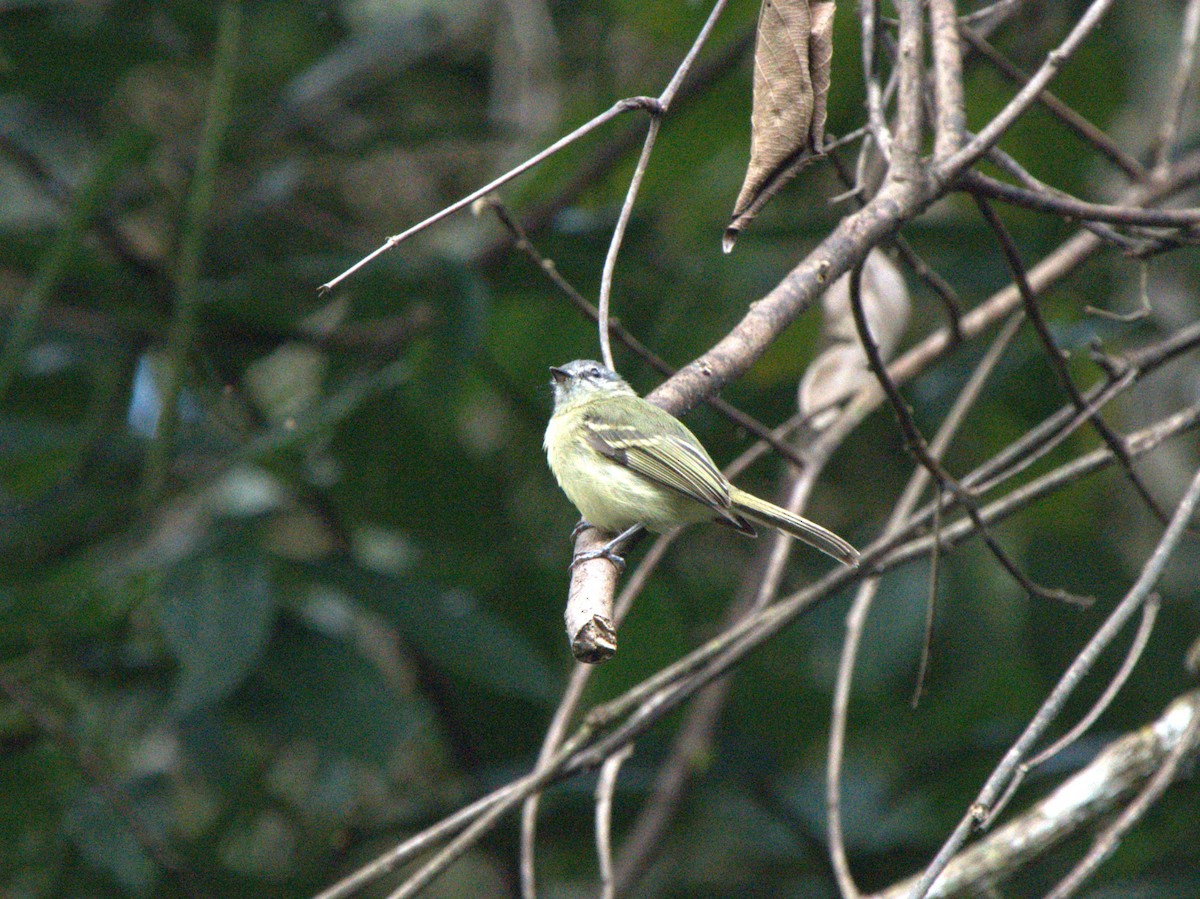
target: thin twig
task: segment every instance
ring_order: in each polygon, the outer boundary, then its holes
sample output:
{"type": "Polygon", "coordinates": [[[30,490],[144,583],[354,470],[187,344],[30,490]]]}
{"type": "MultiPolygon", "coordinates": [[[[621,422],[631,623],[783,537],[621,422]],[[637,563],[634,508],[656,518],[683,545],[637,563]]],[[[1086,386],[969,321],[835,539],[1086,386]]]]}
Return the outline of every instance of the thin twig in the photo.
{"type": "MultiPolygon", "coordinates": [[[[1200,344],[1200,322],[1171,335],[1159,342],[1129,354],[1125,360],[1125,370],[1117,380],[1095,386],[1088,394],[1088,411],[1082,414],[1072,405],[1061,408],[965,476],[961,480],[977,494],[988,492],[1003,481],[1011,479],[1042,457],[1088,420],[1092,414],[1150,372],[1200,344]]],[[[1157,445],[1164,435],[1194,426],[1195,408],[1189,407],[1166,421],[1167,432],[1152,428],[1130,434],[1126,441],[1131,455],[1140,455],[1157,445]]],[[[1076,475],[1081,475],[1111,461],[1111,450],[1104,449],[1082,458],[1066,468],[1079,464],[1076,475]]],[[[970,533],[970,521],[964,521],[945,529],[947,545],[952,545],[951,534],[957,539],[970,533]]],[[[986,521],[1002,505],[1009,514],[1008,500],[1024,493],[1027,487],[1022,487],[998,503],[984,508],[982,512],[986,521]]],[[[923,525],[932,519],[933,509],[927,508],[916,513],[912,519],[912,525],[923,525]]],[[[1040,480],[1025,486],[1045,491],[1056,487],[1040,480]]]]}
{"type": "Polygon", "coordinates": [[[1101,652],[1105,649],[1128,620],[1140,607],[1158,580],[1166,563],[1176,550],[1200,500],[1200,471],[1197,472],[1174,513],[1162,538],[1143,568],[1136,582],[1062,676],[1024,731],[995,768],[969,810],[914,885],[908,899],[923,899],[931,885],[964,843],[974,826],[986,818],[992,805],[1000,796],[1014,771],[1059,712],[1075,688],[1091,669],[1101,652]]]}
{"type": "Polygon", "coordinates": [[[1019,12],[1022,6],[1027,4],[1029,0],[996,0],[989,5],[961,16],[959,21],[963,24],[978,27],[982,33],[989,34],[1019,12]]]}
{"type": "MultiPolygon", "coordinates": [[[[827,834],[832,865],[842,896],[851,899],[860,895],[849,866],[841,814],[842,776],[853,674],[868,614],[879,586],[879,576],[873,576],[860,584],[846,619],[846,638],[840,655],[832,702],[829,748],[826,757],[826,790],[827,834]]],[[[995,370],[1016,334],[1023,316],[1017,312],[997,335],[957,398],[929,448],[933,456],[941,458],[979,397],[987,380],[995,370]]],[[[883,539],[902,530],[907,524],[913,509],[930,482],[930,471],[919,465],[914,471],[892,512],[882,534],[883,539]]],[[[932,563],[935,567],[939,548],[940,528],[935,524],[932,563]]],[[[937,579],[933,576],[929,607],[931,617],[937,579]]],[[[941,484],[935,481],[936,490],[940,506],[941,484]]]]}
{"type": "Polygon", "coordinates": [[[1200,732],[1200,715],[1193,709],[1186,727],[1176,743],[1158,769],[1135,798],[1109,826],[1099,835],[1090,849],[1069,873],[1047,894],[1046,899],[1065,899],[1075,893],[1083,883],[1113,852],[1133,826],[1140,820],[1176,777],[1184,760],[1194,752],[1200,732]]]}
{"type": "MultiPolygon", "coordinates": [[[[490,196],[479,201],[492,211],[512,236],[515,248],[526,255],[539,269],[571,302],[579,311],[593,322],[599,322],[599,310],[563,276],[554,262],[542,255],[521,226],[497,197],[490,196]]],[[[807,462],[792,446],[765,425],[719,396],[712,395],[705,398],[704,402],[735,425],[757,438],[766,442],[778,453],[798,468],[803,468],[807,462]]],[[[616,318],[609,318],[608,332],[641,360],[668,379],[677,370],[646,346],[616,318]]]]}
{"type": "MultiPolygon", "coordinates": [[[[1082,414],[1074,404],[1064,406],[963,478],[963,483],[978,493],[986,492],[1002,479],[1007,479],[1023,470],[1061,442],[1063,438],[1089,419],[1092,414],[1149,372],[1200,346],[1200,321],[1181,328],[1155,343],[1127,353],[1121,360],[1121,369],[1110,382],[1093,385],[1084,396],[1088,407],[1082,414]]],[[[1133,437],[1127,441],[1133,453],[1133,437]]]]}
{"type": "Polygon", "coordinates": [[[644,143],[628,187],[612,236],[602,271],[597,305],[601,359],[608,368],[615,370],[609,332],[609,322],[613,276],[624,234],[661,125],[661,110],[653,113],[644,143]]]}
{"type": "Polygon", "coordinates": [[[1087,422],[1113,399],[1132,385],[1137,379],[1137,371],[1129,370],[1121,378],[1096,385],[1089,391],[1085,408],[1082,412],[1073,404],[1061,408],[972,472],[962,480],[976,493],[988,492],[1000,482],[1010,480],[1050,453],[1087,422]]]}
{"type": "MultiPolygon", "coordinates": [[[[1139,183],[1146,179],[1147,170],[1138,160],[1125,152],[1106,134],[1049,91],[1041,91],[1036,100],[1063,124],[1116,166],[1134,182],[1139,183]]],[[[990,63],[1007,79],[1019,85],[1027,84],[1028,76],[1014,65],[979,33],[963,23],[960,27],[960,33],[970,46],[990,63]]]]}
{"type": "Polygon", "coordinates": [[[634,749],[631,742],[607,759],[601,768],[595,789],[595,833],[599,872],[601,884],[601,899],[615,899],[617,894],[613,868],[611,842],[612,803],[620,768],[634,749]]]}
{"type": "Polygon", "coordinates": [[[963,314],[963,304],[953,286],[918,254],[901,234],[896,234],[892,242],[899,255],[910,267],[916,276],[928,286],[939,300],[946,315],[951,337],[952,345],[961,342],[963,336],[961,322],[963,314]]]}
{"type": "MultiPolygon", "coordinates": [[[[1079,202],[1073,197],[1037,179],[1007,153],[998,147],[992,147],[986,154],[987,159],[1016,178],[1028,189],[1038,194],[1079,202]]],[[[1126,236],[1110,225],[1088,219],[1080,219],[1081,225],[1102,239],[1128,254],[1134,254],[1144,251],[1145,243],[1126,236]]],[[[976,172],[969,172],[964,175],[964,180],[970,180],[976,172]]]]}
{"type": "Polygon", "coordinates": [[[1077,741],[1105,711],[1127,680],[1139,660],[1150,638],[1161,602],[1157,593],[1150,593],[1142,609],[1142,620],[1122,664],[1101,695],[1080,721],[1054,743],[1031,758],[1025,765],[1026,769],[1031,770],[1043,764],[1077,741]]]}
{"type": "Polygon", "coordinates": [[[354,893],[366,885],[388,874],[417,855],[460,831],[509,795],[522,789],[523,781],[519,779],[511,782],[466,806],[394,847],[346,877],[317,894],[313,899],[341,899],[354,893]]]}
{"type": "MultiPolygon", "coordinates": [[[[977,206],[996,237],[1011,274],[1021,296],[1025,311],[1043,346],[1044,353],[1062,388],[1081,414],[1087,411],[1088,405],[1068,371],[1062,352],[1056,344],[1042,315],[1027,279],[1024,266],[1010,234],[987,200],[976,195],[977,206]]],[[[1168,517],[1151,494],[1133,468],[1121,438],[1110,429],[1099,413],[1091,417],[1091,425],[1121,463],[1132,486],[1158,518],[1165,523],[1168,517]]]]}
{"type": "Polygon", "coordinates": [[[963,175],[962,184],[974,192],[1036,211],[1058,215],[1074,220],[1170,228],[1191,228],[1200,223],[1200,208],[1170,209],[1151,209],[1115,204],[1097,204],[1077,199],[1057,190],[1053,194],[1038,192],[1002,182],[976,172],[963,175]]]}
{"type": "Polygon", "coordinates": [[[931,532],[933,541],[929,564],[930,569],[928,595],[921,647],[910,705],[914,709],[918,708],[926,683],[931,659],[941,568],[941,529],[942,525],[941,510],[945,494],[938,484],[935,488],[934,505],[934,515],[931,532]]]}
{"type": "MultiPolygon", "coordinates": [[[[575,167],[559,186],[547,195],[531,198],[529,204],[521,209],[521,218],[526,231],[537,232],[547,225],[556,213],[575,200],[585,191],[605,178],[644,138],[638,125],[631,124],[595,150],[591,157],[575,167]]],[[[671,104],[676,113],[703,95],[704,90],[720,77],[738,65],[755,44],[755,28],[748,27],[718,50],[714,56],[696,64],[692,78],[682,83],[671,104]]],[[[480,257],[481,263],[486,264],[496,257],[497,245],[491,245],[480,257]]]]}
{"type": "Polygon", "coordinates": [[[698,692],[688,707],[685,719],[674,736],[666,761],[659,767],[648,795],[618,852],[614,874],[615,891],[618,896],[630,895],[675,814],[686,787],[700,760],[706,756],[713,732],[729,693],[730,678],[722,678],[710,684],[698,692]]]}
{"type": "Polygon", "coordinates": [[[1139,272],[1139,305],[1131,312],[1123,313],[1101,308],[1088,304],[1083,307],[1085,313],[1122,324],[1131,324],[1148,318],[1153,313],[1148,293],[1148,264],[1144,259],[1140,261],[1139,272]]]}
{"type": "Polygon", "coordinates": [[[387,238],[384,243],[334,278],[318,287],[321,293],[326,293],[367,265],[379,256],[421,231],[459,211],[470,206],[476,201],[517,177],[621,114],[638,109],[655,110],[659,107],[657,99],[646,97],[634,97],[620,100],[607,110],[601,113],[541,151],[495,179],[402,232],[387,238]]]}
{"type": "Polygon", "coordinates": [[[625,232],[665,114],[696,57],[711,33],[728,0],[717,0],[688,52],[665,89],[652,108],[649,128],[614,229],[602,271],[597,304],[599,319],[599,342],[602,360],[607,367],[614,370],[608,326],[613,277],[625,232]]]}
{"type": "Polygon", "coordinates": [[[1154,177],[1158,177],[1168,169],[1171,156],[1175,149],[1185,103],[1194,74],[1197,41],[1200,37],[1200,0],[1190,0],[1185,10],[1180,38],[1180,45],[1173,79],[1171,83],[1169,96],[1163,108],[1163,117],[1158,134],[1152,148],[1154,177]]]}
{"type": "Polygon", "coordinates": [[[220,8],[211,82],[193,178],[184,211],[177,259],[174,269],[175,303],[163,367],[159,420],[146,455],[141,488],[141,505],[149,509],[160,497],[168,477],[170,456],[174,451],[179,418],[179,399],[182,393],[187,356],[193,348],[201,301],[199,281],[203,248],[216,190],[220,153],[230,115],[242,26],[243,12],[239,0],[226,0],[220,8]]]}

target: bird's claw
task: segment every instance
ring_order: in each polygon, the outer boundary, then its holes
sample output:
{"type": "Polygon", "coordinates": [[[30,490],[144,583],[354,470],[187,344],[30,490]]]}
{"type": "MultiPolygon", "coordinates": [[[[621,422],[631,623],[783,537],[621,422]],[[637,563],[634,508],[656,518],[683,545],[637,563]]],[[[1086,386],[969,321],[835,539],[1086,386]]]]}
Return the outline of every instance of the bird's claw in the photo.
{"type": "Polygon", "coordinates": [[[569,539],[573,542],[585,531],[594,526],[585,519],[581,519],[575,526],[572,531],[569,539]]]}
{"type": "Polygon", "coordinates": [[[616,567],[619,573],[624,572],[626,565],[624,559],[607,547],[597,549],[579,553],[574,556],[569,566],[569,570],[573,571],[580,564],[600,558],[606,559],[616,567]]]}

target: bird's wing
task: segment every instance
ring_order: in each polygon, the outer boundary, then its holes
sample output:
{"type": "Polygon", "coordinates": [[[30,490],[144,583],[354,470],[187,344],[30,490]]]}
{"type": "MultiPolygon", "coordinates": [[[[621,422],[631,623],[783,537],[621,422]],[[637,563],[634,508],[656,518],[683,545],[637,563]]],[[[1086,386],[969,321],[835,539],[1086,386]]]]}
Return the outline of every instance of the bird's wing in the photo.
{"type": "Polygon", "coordinates": [[[602,407],[585,415],[589,443],[597,452],[659,484],[677,491],[725,516],[730,508],[728,483],[691,432],[667,412],[638,397],[607,397],[602,407]],[[645,420],[650,415],[650,425],[645,427],[634,423],[645,420]],[[633,403],[642,405],[636,410],[633,403]]]}

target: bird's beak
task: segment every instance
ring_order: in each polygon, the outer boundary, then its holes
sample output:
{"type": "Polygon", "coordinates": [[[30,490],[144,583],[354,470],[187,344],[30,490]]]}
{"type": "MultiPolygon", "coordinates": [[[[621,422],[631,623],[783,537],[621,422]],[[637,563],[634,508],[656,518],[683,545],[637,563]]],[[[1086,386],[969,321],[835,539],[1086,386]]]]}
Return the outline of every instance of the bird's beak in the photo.
{"type": "Polygon", "coordinates": [[[554,382],[560,384],[566,382],[569,378],[569,374],[562,368],[555,366],[550,366],[550,371],[554,382]]]}

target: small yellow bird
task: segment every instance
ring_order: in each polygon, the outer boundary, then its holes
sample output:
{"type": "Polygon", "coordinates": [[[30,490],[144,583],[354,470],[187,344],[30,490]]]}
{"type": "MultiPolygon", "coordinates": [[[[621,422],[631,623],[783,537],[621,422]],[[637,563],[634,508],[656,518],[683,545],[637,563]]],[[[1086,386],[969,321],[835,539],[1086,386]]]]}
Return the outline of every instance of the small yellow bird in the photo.
{"type": "Polygon", "coordinates": [[[551,369],[555,406],[543,439],[549,465],[559,485],[590,525],[618,536],[599,551],[578,556],[572,564],[600,555],[618,561],[612,550],[641,526],[659,533],[684,525],[711,519],[752,537],[756,534],[752,521],[778,529],[850,566],[858,563],[858,550],[833,532],[736,487],[725,478],[693,433],[670,413],[638,396],[615,372],[592,360],[578,360],[551,369]]]}

